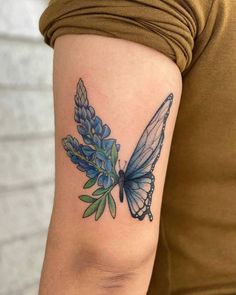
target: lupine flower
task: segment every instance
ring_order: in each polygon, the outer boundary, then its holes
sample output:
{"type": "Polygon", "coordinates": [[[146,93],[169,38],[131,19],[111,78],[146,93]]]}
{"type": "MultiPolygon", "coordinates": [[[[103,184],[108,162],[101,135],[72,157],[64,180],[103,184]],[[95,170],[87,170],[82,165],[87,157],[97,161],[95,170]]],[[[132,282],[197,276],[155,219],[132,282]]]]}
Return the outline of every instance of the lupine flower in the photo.
{"type": "Polygon", "coordinates": [[[77,139],[72,137],[73,136],[68,135],[64,140],[63,138],[63,144],[68,156],[70,157],[72,162],[77,165],[77,167],[80,171],[85,172],[86,172],[86,175],[90,178],[97,178],[100,173],[99,168],[95,165],[93,163],[93,159],[95,154],[95,150],[88,146],[85,146],[79,143],[77,139]]]}
{"type": "Polygon", "coordinates": [[[77,92],[75,96],[75,113],[74,120],[78,123],[77,128],[78,131],[86,145],[79,144],[78,140],[68,135],[63,141],[64,147],[68,155],[73,163],[77,164],[77,168],[81,171],[86,172],[86,175],[90,178],[96,179],[98,185],[108,189],[114,182],[114,172],[116,175],[114,164],[111,159],[112,148],[115,146],[117,153],[121,145],[116,144],[116,140],[107,138],[112,133],[108,125],[102,123],[102,120],[97,116],[96,116],[94,108],[90,106],[87,97],[87,93],[82,80],[80,79],[77,86],[77,92]]]}
{"type": "MultiPolygon", "coordinates": [[[[77,129],[81,135],[85,143],[103,149],[108,156],[111,152],[112,145],[116,141],[113,139],[105,139],[110,135],[111,131],[108,125],[102,123],[102,121],[97,115],[96,117],[95,111],[93,107],[89,105],[87,97],[87,93],[82,80],[80,79],[77,86],[77,93],[75,96],[75,101],[76,105],[75,110],[75,120],[78,124],[77,129]]],[[[119,151],[120,145],[116,143],[117,151],[119,151]]]]}

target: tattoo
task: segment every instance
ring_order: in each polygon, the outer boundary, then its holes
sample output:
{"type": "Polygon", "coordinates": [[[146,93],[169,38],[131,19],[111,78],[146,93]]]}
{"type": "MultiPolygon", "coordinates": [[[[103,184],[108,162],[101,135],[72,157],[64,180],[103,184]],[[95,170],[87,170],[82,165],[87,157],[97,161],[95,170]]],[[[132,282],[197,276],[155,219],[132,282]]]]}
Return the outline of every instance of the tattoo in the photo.
{"type": "Polygon", "coordinates": [[[167,119],[169,114],[173,99],[172,93],[165,99],[148,124],[143,132],[129,161],[126,168],[119,168],[118,173],[116,167],[118,162],[120,167],[120,161],[118,157],[120,146],[115,139],[109,137],[111,132],[109,126],[103,123],[101,119],[97,116],[94,109],[89,103],[86,89],[81,78],[77,85],[77,90],[75,96],[75,113],[74,118],[77,125],[77,129],[85,144],[80,143],[76,138],[69,135],[62,140],[63,146],[71,160],[76,166],[78,170],[84,172],[89,179],[84,185],[83,189],[89,189],[96,185],[96,189],[91,195],[85,194],[79,196],[80,200],[89,204],[83,215],[84,218],[94,214],[97,221],[102,215],[107,205],[108,205],[111,216],[116,218],[116,203],[112,193],[113,188],[117,185],[119,186],[119,196],[120,202],[123,202],[125,195],[130,213],[132,217],[142,221],[147,214],[151,222],[154,219],[150,209],[151,205],[155,179],[153,173],[154,167],[160,156],[164,138],[164,133],[167,119]]]}

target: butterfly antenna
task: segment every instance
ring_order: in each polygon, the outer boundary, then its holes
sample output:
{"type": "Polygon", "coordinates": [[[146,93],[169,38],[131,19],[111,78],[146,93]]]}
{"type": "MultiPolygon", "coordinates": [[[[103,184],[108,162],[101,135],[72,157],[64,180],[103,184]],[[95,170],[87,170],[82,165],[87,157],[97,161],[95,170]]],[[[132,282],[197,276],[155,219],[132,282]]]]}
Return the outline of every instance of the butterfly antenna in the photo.
{"type": "Polygon", "coordinates": [[[127,161],[126,160],[123,168],[124,171],[127,165],[127,161]]]}

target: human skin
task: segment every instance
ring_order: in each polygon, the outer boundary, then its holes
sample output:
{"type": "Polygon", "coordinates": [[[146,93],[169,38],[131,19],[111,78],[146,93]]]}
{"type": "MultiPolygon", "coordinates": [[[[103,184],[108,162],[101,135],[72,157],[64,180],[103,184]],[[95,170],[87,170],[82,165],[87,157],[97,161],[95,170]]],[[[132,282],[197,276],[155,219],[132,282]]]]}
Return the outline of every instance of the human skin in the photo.
{"type": "MultiPolygon", "coordinates": [[[[41,279],[39,294],[44,295],[105,294],[142,295],[146,294],[151,276],[158,240],[161,203],[165,177],[173,132],[179,105],[182,84],[181,75],[177,67],[169,58],[154,50],[139,44],[123,40],[92,35],[66,35],[60,37],[56,40],[54,52],[54,76],[55,128],[56,174],[54,203],[41,279]],[[111,137],[117,140],[120,145],[119,157],[122,168],[130,158],[143,131],[154,114],[168,95],[173,92],[173,101],[165,130],[165,136],[160,157],[157,162],[153,173],[155,177],[155,188],[152,197],[151,209],[154,221],[150,222],[147,216],[141,221],[131,216],[125,194],[123,204],[119,200],[119,189],[117,185],[113,190],[113,195],[116,202],[117,213],[114,220],[107,208],[100,219],[96,222],[93,215],[86,218],[82,217],[87,205],[77,197],[84,194],[83,186],[88,179],[84,173],[78,170],[68,157],[62,144],[62,139],[69,134],[83,141],[76,128],[76,123],[74,119],[75,104],[74,97],[77,83],[79,78],[83,79],[88,93],[89,101],[99,116],[111,129],[111,137]]],[[[86,193],[91,192],[90,188],[86,193]]]]}

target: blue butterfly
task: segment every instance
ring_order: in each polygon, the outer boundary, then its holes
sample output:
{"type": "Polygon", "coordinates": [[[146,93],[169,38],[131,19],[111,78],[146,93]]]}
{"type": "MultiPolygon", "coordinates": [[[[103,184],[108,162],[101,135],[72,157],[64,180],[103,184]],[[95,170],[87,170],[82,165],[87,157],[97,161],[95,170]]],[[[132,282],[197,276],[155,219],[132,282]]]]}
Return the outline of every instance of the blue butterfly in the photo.
{"type": "Polygon", "coordinates": [[[154,189],[154,184],[155,178],[152,172],[160,156],[164,138],[164,132],[171,105],[173,100],[173,94],[170,94],[165,100],[159,108],[145,129],[129,161],[125,171],[121,170],[119,172],[120,200],[123,203],[124,194],[125,192],[131,216],[142,221],[147,214],[151,222],[154,219],[150,209],[152,200],[152,196],[154,189]]]}
{"type": "Polygon", "coordinates": [[[119,198],[122,203],[125,195],[130,213],[132,217],[141,220],[147,215],[150,221],[154,220],[151,212],[152,194],[153,196],[155,178],[152,172],[160,156],[163,144],[165,133],[165,127],[173,100],[173,93],[168,95],[154,115],[144,130],[130,159],[125,170],[120,168],[117,174],[116,167],[120,146],[115,139],[108,138],[112,130],[97,116],[93,107],[89,105],[86,88],[81,78],[78,83],[75,98],[75,120],[78,124],[77,129],[86,145],[80,144],[78,140],[70,135],[63,139],[63,145],[68,155],[80,171],[85,172],[89,179],[84,186],[84,188],[89,188],[96,184],[100,187],[91,194],[94,196],[83,195],[79,198],[90,205],[86,210],[83,217],[87,217],[96,212],[95,219],[98,220],[103,213],[107,202],[113,219],[116,215],[116,204],[111,192],[115,186],[119,184],[119,198]]]}

